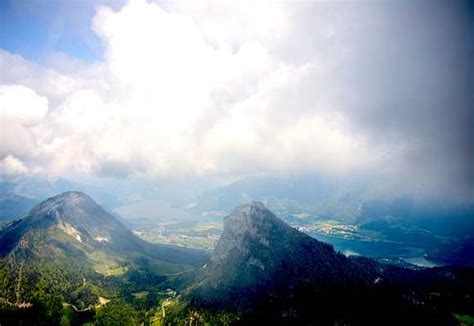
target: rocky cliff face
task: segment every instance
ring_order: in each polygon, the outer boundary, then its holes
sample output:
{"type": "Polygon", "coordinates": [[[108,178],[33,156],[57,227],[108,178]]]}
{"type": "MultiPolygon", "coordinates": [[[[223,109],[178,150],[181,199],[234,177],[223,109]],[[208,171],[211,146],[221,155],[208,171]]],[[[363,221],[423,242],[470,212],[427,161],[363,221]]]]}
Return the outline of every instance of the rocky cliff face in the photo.
{"type": "Polygon", "coordinates": [[[265,207],[261,202],[253,202],[249,204],[240,206],[235,209],[232,214],[226,217],[224,221],[224,230],[217,244],[212,258],[210,266],[221,264],[233,253],[238,254],[250,260],[249,264],[258,266],[262,269],[266,268],[264,267],[257,257],[252,257],[252,254],[258,255],[261,251],[250,253],[250,249],[254,250],[257,248],[250,248],[251,245],[260,247],[260,251],[276,244],[270,242],[287,227],[269,211],[265,207]]]}
{"type": "Polygon", "coordinates": [[[316,240],[294,229],[279,219],[260,202],[252,202],[238,207],[224,221],[224,229],[211,259],[203,270],[200,282],[193,293],[200,301],[211,302],[215,299],[221,302],[226,300],[235,301],[236,296],[245,294],[247,301],[254,296],[269,295],[282,289],[291,289],[305,282],[327,285],[331,284],[341,285],[346,283],[365,282],[373,276],[363,271],[359,265],[333,250],[332,246],[316,240]]]}

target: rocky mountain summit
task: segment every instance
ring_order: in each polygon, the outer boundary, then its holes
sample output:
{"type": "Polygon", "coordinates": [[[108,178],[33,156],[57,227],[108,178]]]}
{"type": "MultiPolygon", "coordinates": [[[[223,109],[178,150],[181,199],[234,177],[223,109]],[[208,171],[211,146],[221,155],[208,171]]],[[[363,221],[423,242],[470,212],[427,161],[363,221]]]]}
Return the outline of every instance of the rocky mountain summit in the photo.
{"type": "Polygon", "coordinates": [[[308,281],[317,284],[333,285],[356,284],[366,284],[374,281],[376,277],[376,270],[366,270],[356,262],[335,251],[331,245],[323,243],[304,234],[291,227],[278,218],[261,203],[255,201],[236,208],[224,221],[224,230],[216,246],[214,253],[209,262],[202,270],[202,280],[193,292],[196,300],[212,303],[214,297],[219,302],[227,301],[240,305],[236,297],[236,293],[245,293],[245,301],[249,302],[252,297],[289,289],[308,281]]]}

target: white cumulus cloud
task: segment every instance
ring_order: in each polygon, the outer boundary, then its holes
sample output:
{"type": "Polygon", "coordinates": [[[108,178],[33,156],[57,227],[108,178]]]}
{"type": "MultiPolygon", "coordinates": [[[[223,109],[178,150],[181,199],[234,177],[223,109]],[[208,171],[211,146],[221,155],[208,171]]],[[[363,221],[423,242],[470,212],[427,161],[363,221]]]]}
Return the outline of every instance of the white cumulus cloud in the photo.
{"type": "MultiPolygon", "coordinates": [[[[34,134],[33,155],[30,164],[48,173],[59,174],[71,171],[125,176],[234,175],[305,168],[322,168],[332,161],[338,169],[347,170],[368,161],[366,149],[360,150],[364,140],[347,134],[327,107],[313,107],[314,103],[298,103],[298,88],[311,79],[312,64],[291,65],[274,54],[264,41],[274,32],[284,33],[289,22],[282,9],[269,3],[253,7],[232,5],[222,7],[222,12],[228,19],[235,12],[240,13],[239,20],[245,19],[247,26],[240,34],[233,22],[226,33],[209,21],[183,13],[184,6],[175,6],[176,11],[165,10],[156,4],[132,0],[118,12],[104,6],[98,9],[91,26],[105,45],[104,61],[90,66],[87,72],[66,75],[29,68],[32,74],[42,75],[53,84],[69,80],[67,90],[44,91],[42,82],[30,82],[46,95],[60,97],[46,118],[47,100],[41,97],[41,102],[25,105],[15,101],[17,89],[6,88],[5,103],[10,109],[9,98],[21,107],[29,124],[21,125],[27,135],[34,134]],[[266,7],[270,12],[259,28],[257,11],[263,14],[266,7]]],[[[16,153],[13,146],[2,144],[4,154],[16,153]]],[[[23,101],[33,101],[37,95],[31,90],[32,95],[25,96],[23,101]]],[[[8,114],[18,115],[22,111],[12,108],[8,114]]],[[[2,53],[3,58],[12,60],[8,54],[2,53]]]]}
{"type": "Polygon", "coordinates": [[[25,165],[24,166],[23,162],[11,155],[8,155],[0,161],[0,170],[2,175],[13,176],[25,174],[29,172],[25,165]]]}
{"type": "Polygon", "coordinates": [[[27,87],[20,85],[0,85],[0,159],[9,158],[4,165],[10,171],[10,167],[22,167],[12,155],[19,157],[31,158],[37,150],[37,145],[33,130],[44,118],[48,110],[48,102],[47,98],[40,96],[33,90],[27,87]]]}

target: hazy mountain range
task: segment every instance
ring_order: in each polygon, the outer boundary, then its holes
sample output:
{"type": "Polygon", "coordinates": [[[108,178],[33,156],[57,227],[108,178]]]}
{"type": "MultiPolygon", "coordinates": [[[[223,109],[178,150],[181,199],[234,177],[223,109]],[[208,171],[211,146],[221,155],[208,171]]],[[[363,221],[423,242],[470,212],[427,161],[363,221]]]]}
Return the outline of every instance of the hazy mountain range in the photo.
{"type": "Polygon", "coordinates": [[[105,207],[114,213],[120,221],[130,227],[155,226],[162,222],[177,221],[197,221],[210,218],[219,221],[235,207],[253,200],[260,200],[285,221],[307,224],[328,219],[357,226],[363,231],[376,232],[389,241],[411,244],[424,248],[431,255],[449,263],[474,261],[474,253],[470,249],[474,243],[474,206],[470,204],[409,197],[391,197],[375,191],[376,187],[363,178],[352,178],[344,180],[312,175],[288,177],[250,177],[208,190],[198,187],[184,194],[180,186],[167,184],[159,185],[118,183],[94,185],[64,179],[49,179],[38,177],[3,178],[0,184],[0,222],[4,223],[24,216],[34,205],[55,194],[72,190],[80,190],[91,194],[105,207]]]}
{"type": "Polygon", "coordinates": [[[439,323],[452,326],[474,314],[474,270],[466,267],[448,267],[429,269],[409,269],[384,264],[362,257],[346,257],[329,245],[314,239],[292,228],[267,209],[262,202],[253,202],[239,206],[224,219],[224,229],[213,253],[164,245],[151,244],[139,239],[116,219],[93,201],[89,196],[79,192],[67,192],[42,202],[21,219],[8,224],[0,231],[1,265],[0,319],[9,324],[25,323],[54,324],[80,324],[91,322],[102,324],[137,324],[144,322],[156,325],[198,324],[252,324],[264,321],[274,324],[306,324],[387,325],[439,323]]]}

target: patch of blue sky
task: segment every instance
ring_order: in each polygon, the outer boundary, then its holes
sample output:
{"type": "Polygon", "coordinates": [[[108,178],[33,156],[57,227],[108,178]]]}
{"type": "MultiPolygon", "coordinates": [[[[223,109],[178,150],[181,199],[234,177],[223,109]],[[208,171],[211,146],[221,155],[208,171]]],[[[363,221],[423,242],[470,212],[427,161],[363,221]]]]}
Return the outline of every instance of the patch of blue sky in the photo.
{"type": "Polygon", "coordinates": [[[90,28],[90,23],[95,10],[86,2],[78,2],[73,6],[64,7],[61,2],[49,1],[40,2],[21,0],[17,3],[7,0],[0,0],[0,48],[12,53],[20,55],[26,59],[43,64],[51,53],[61,52],[73,58],[85,61],[94,61],[102,59],[102,49],[100,41],[90,28]]]}

